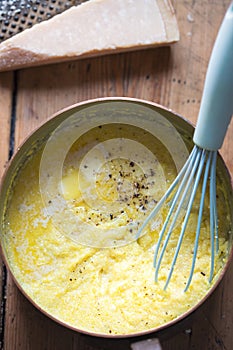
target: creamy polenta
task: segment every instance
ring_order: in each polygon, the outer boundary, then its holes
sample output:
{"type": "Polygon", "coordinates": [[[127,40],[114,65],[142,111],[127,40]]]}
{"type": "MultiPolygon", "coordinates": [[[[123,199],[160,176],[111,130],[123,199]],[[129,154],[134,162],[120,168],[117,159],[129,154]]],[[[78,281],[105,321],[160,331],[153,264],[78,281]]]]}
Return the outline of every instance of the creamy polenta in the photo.
{"type": "MultiPolygon", "coordinates": [[[[40,162],[43,148],[30,157],[19,172],[10,192],[5,215],[5,231],[3,237],[3,245],[9,265],[15,277],[26,293],[42,309],[57,319],[77,329],[104,334],[121,335],[150,329],[171,321],[187,311],[203,298],[211,286],[209,282],[210,264],[209,213],[207,197],[197,259],[193,279],[188,291],[184,292],[191,266],[198,209],[197,205],[191,215],[177,263],[167,291],[163,289],[173,256],[180,230],[179,225],[175,228],[162,264],[158,282],[155,284],[153,262],[155,246],[164,220],[168,211],[168,204],[163,207],[157,217],[148,226],[145,233],[141,238],[132,240],[126,244],[112,245],[103,248],[94,246],[82,245],[62,232],[53,222],[48,210],[52,203],[44,203],[40,194],[39,175],[40,162]]],[[[148,132],[134,126],[113,124],[96,127],[79,139],[71,148],[66,158],[62,175],[61,187],[64,198],[69,205],[70,211],[97,233],[110,227],[122,227],[138,220],[143,220],[175,178],[177,172],[170,155],[162,144],[148,132]],[[86,199],[78,185],[79,180],[85,181],[80,176],[80,163],[88,173],[89,164],[85,163],[84,155],[94,146],[116,137],[125,138],[139,142],[156,156],[156,163],[150,164],[151,159],[144,158],[140,162],[122,157],[109,157],[98,170],[95,177],[95,193],[99,196],[97,205],[91,199],[91,193],[86,199]],[[101,209],[101,201],[110,205],[101,209]],[[146,177],[143,169],[147,169],[146,177]]],[[[226,234],[228,211],[227,206],[219,205],[219,252],[215,264],[215,279],[225,263],[228,248],[226,234]]],[[[220,204],[223,199],[224,193],[219,185],[218,194],[220,204]]]]}

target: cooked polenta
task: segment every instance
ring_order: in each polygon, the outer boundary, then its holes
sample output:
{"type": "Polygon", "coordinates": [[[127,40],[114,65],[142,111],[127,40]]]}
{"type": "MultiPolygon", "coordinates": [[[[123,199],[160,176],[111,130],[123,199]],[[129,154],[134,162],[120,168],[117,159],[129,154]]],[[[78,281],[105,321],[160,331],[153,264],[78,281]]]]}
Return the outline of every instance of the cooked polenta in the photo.
{"type": "MultiPolygon", "coordinates": [[[[29,297],[43,310],[58,320],[77,329],[101,334],[124,335],[151,329],[175,319],[187,311],[202,299],[209,289],[210,257],[209,220],[208,197],[205,206],[197,259],[193,279],[188,291],[184,292],[191,266],[198,209],[197,203],[191,215],[177,263],[168,288],[164,290],[164,285],[170,267],[180,230],[179,224],[174,230],[159,273],[159,281],[155,283],[153,262],[155,247],[163,222],[168,212],[169,204],[165,205],[155,219],[150,223],[141,237],[136,240],[135,231],[129,240],[113,238],[105,244],[82,244],[75,238],[62,231],[49,213],[53,200],[43,201],[39,180],[40,164],[43,148],[29,158],[18,174],[11,189],[5,215],[4,247],[9,265],[18,282],[29,297]]],[[[92,239],[102,240],[101,234],[111,228],[121,229],[125,227],[131,229],[136,221],[139,226],[176,176],[177,172],[170,155],[162,144],[148,132],[134,126],[109,124],[94,128],[74,143],[67,155],[64,165],[60,186],[60,190],[71,214],[78,217],[86,229],[90,228],[94,235],[92,239]],[[83,191],[83,186],[88,190],[88,181],[80,172],[84,169],[88,176],[91,163],[86,162],[85,155],[96,146],[115,139],[116,135],[119,140],[127,139],[142,144],[149,152],[149,158],[143,156],[140,160],[128,159],[124,156],[108,156],[90,179],[95,184],[91,191],[83,191]],[[153,154],[156,159],[152,165],[153,154]]],[[[228,252],[226,229],[226,219],[229,215],[227,207],[219,205],[219,251],[215,263],[215,278],[224,265],[228,252]]],[[[218,194],[220,203],[224,193],[219,185],[218,194]]],[[[61,209],[60,217],[68,227],[69,223],[64,217],[61,209]]]]}

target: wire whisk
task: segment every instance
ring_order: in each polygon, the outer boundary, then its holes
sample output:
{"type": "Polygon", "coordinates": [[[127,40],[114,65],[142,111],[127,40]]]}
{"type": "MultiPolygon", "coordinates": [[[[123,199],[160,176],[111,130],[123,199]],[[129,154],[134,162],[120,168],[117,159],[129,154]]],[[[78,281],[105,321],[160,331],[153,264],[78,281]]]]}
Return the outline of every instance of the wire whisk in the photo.
{"type": "Polygon", "coordinates": [[[165,220],[156,245],[154,257],[155,277],[155,281],[158,281],[160,268],[173,231],[178,222],[182,209],[186,210],[183,221],[180,228],[180,232],[170,268],[165,284],[164,289],[166,289],[171,279],[180,250],[197,192],[198,187],[201,186],[201,193],[192,260],[189,277],[186,284],[185,291],[187,291],[191,283],[194,273],[202,222],[204,206],[207,191],[209,186],[210,234],[210,266],[209,283],[213,280],[214,275],[215,257],[218,252],[219,247],[218,226],[218,220],[216,196],[216,166],[218,151],[221,148],[233,111],[233,2],[232,2],[224,18],[217,37],[212,53],[207,72],[202,100],[196,128],[194,134],[193,140],[195,145],[189,157],[175,180],[139,229],[137,237],[139,237],[147,225],[155,216],[169,197],[175,192],[170,203],[170,208],[167,216],[165,220]]]}

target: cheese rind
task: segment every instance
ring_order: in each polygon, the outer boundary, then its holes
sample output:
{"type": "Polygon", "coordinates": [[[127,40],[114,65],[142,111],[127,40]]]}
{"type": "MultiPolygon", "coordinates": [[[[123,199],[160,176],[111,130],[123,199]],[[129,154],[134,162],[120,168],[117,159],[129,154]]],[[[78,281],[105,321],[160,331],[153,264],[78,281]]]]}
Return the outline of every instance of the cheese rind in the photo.
{"type": "Polygon", "coordinates": [[[168,44],[179,40],[179,33],[175,15],[169,5],[162,0],[117,0],[90,0],[78,6],[75,6],[56,16],[48,20],[33,26],[7,40],[0,45],[0,70],[8,70],[35,65],[39,65],[84,57],[93,56],[109,53],[139,49],[168,44]]]}

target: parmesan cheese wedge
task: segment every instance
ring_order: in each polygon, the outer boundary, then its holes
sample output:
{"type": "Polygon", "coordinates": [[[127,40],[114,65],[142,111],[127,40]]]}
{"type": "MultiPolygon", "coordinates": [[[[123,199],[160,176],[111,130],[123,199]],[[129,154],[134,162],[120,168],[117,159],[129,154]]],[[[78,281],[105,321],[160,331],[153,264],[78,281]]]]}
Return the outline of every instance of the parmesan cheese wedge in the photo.
{"type": "Polygon", "coordinates": [[[0,44],[0,70],[9,70],[32,66],[77,59],[78,58],[94,56],[165,45],[175,42],[179,40],[179,32],[175,14],[169,0],[90,0],[80,5],[72,7],[62,13],[57,15],[50,19],[35,25],[14,36],[0,44]]]}

